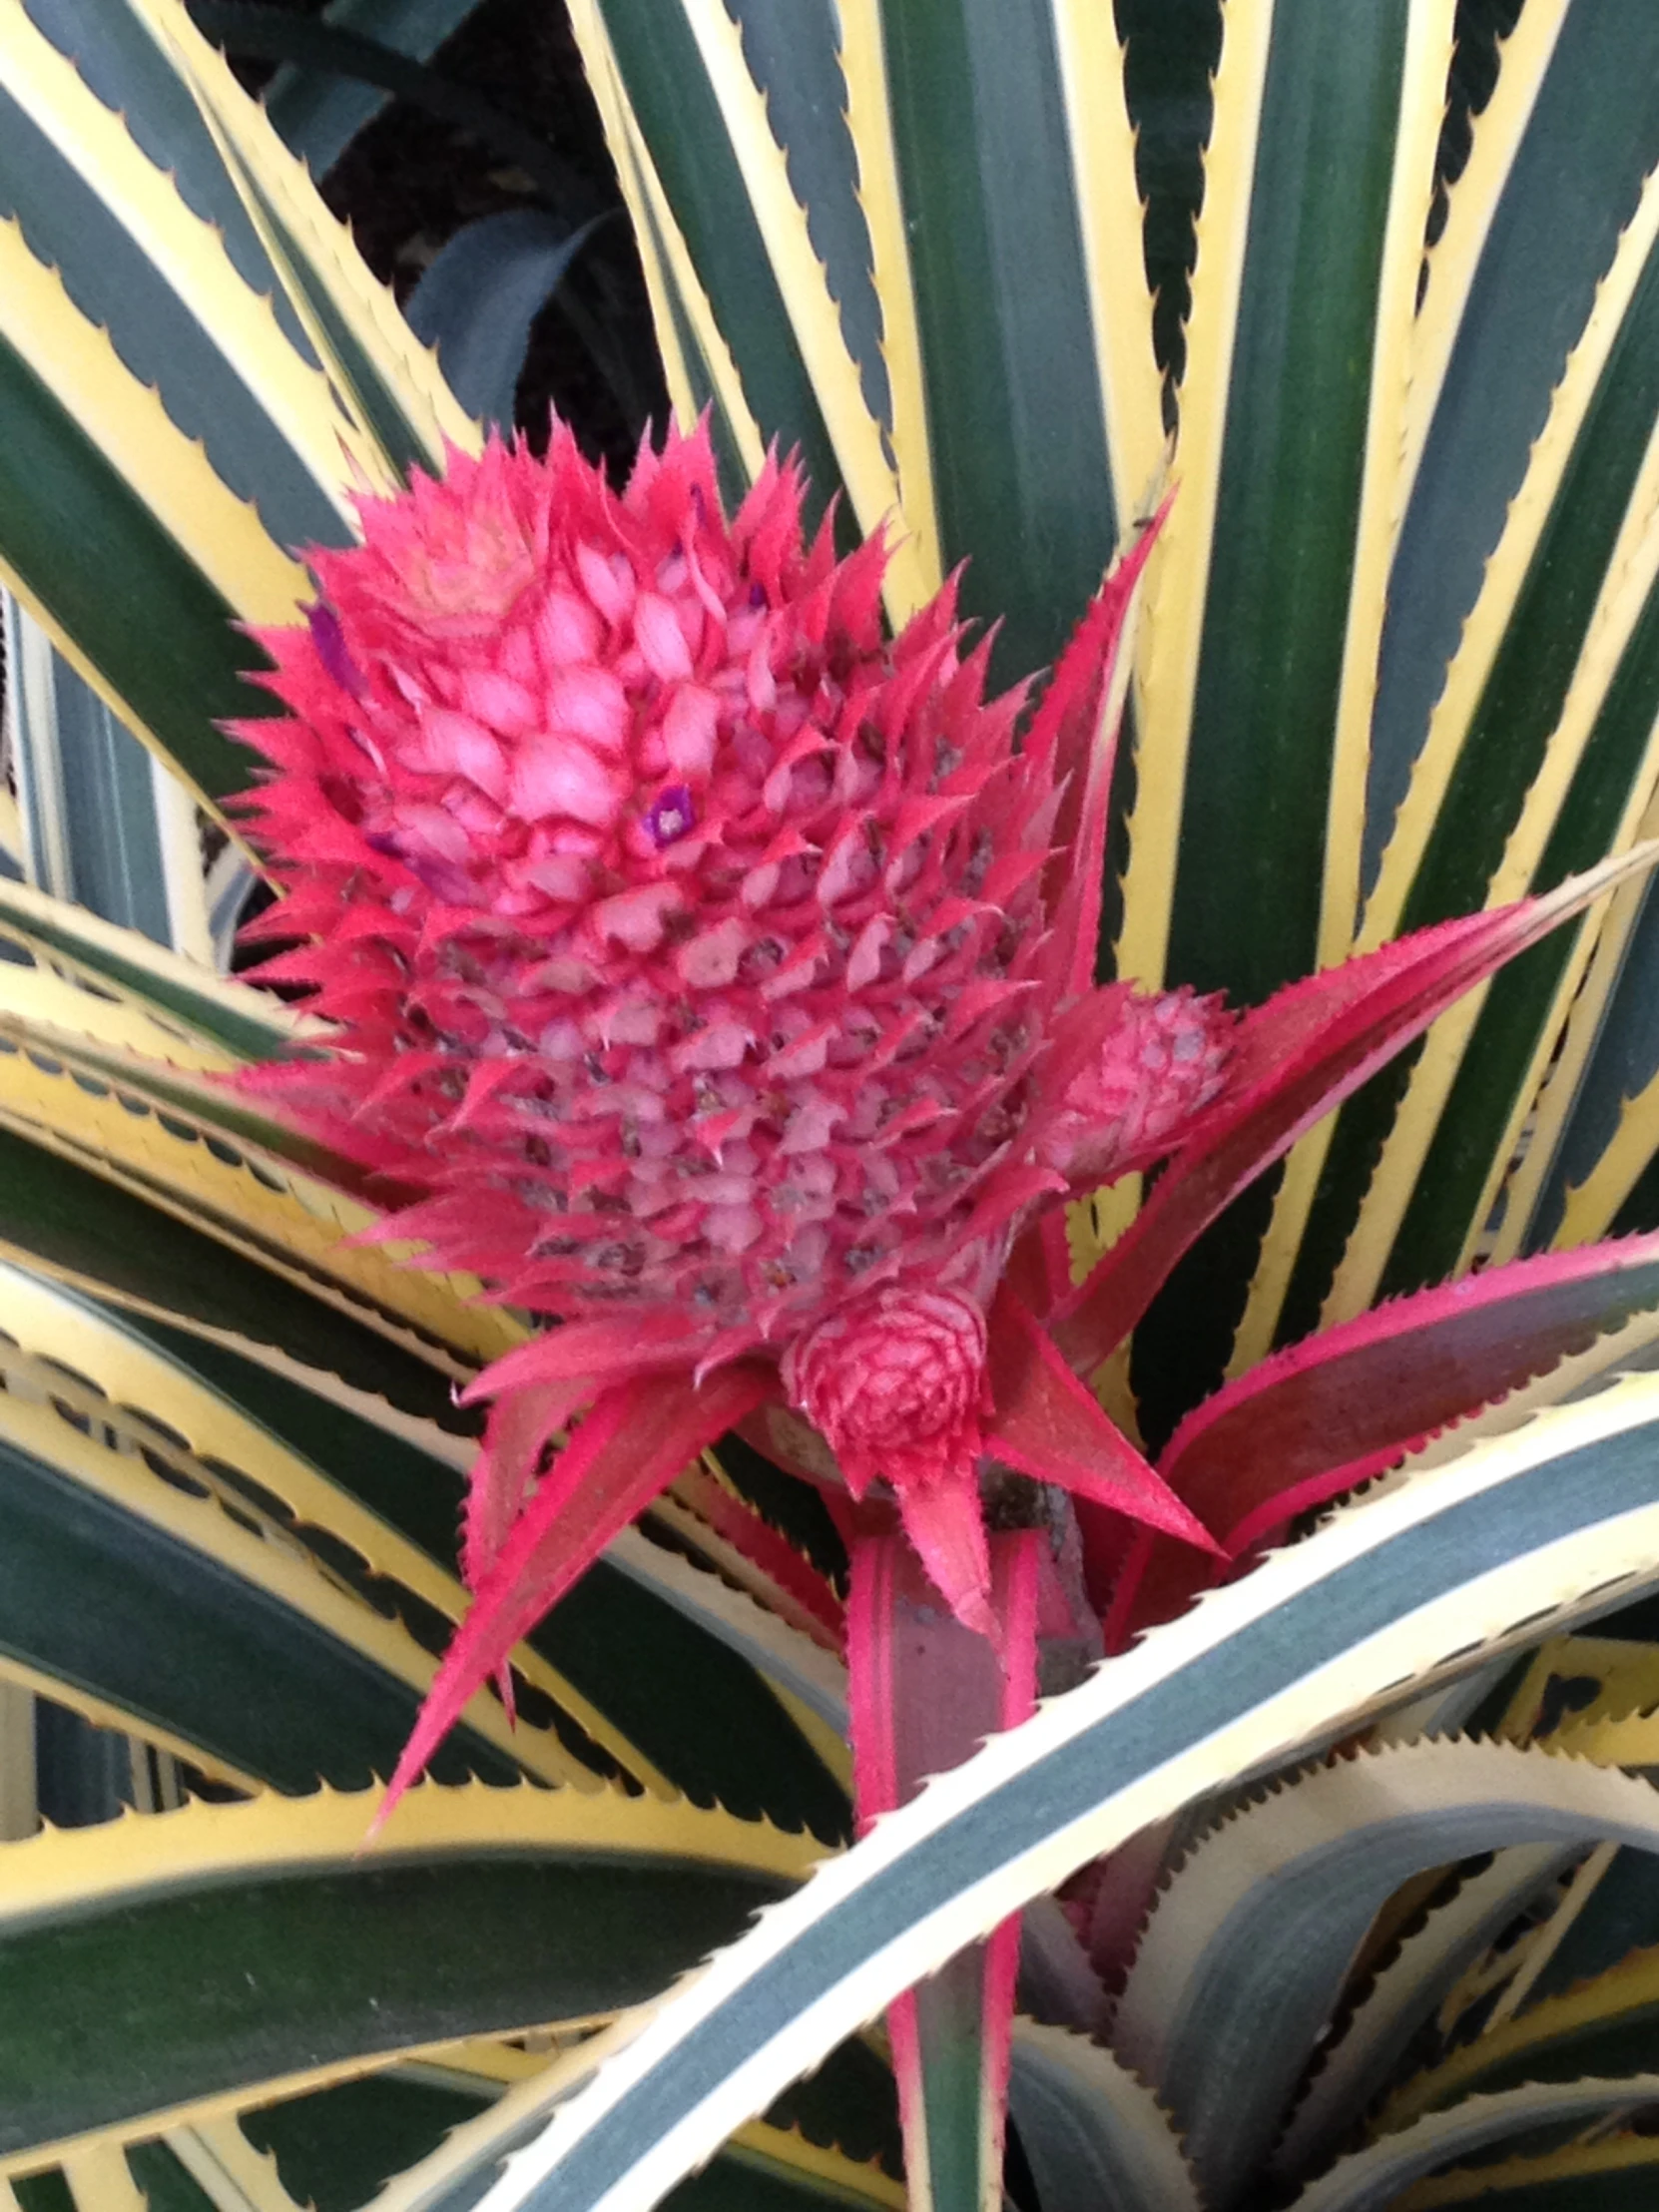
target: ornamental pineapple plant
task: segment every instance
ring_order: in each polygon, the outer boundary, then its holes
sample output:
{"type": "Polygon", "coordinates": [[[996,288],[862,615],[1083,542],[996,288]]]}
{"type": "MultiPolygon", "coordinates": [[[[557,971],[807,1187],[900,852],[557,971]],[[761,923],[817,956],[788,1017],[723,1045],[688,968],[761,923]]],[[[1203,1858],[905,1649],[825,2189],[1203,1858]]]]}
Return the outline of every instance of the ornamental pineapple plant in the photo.
{"type": "MultiPolygon", "coordinates": [[[[892,2204],[1613,2202],[1644,2183],[1652,1765],[1653,1343],[1651,464],[1652,33],[1575,1],[1478,8],[1194,11],[1009,10],[577,5],[571,15],[635,230],[677,417],[611,485],[557,425],[545,461],[471,423],[274,134],[174,0],[7,0],[0,64],[17,156],[0,244],[0,560],[15,594],[8,707],[36,879],[72,700],[99,698],[229,821],[284,894],[254,928],[292,1007],[22,884],[4,884],[5,1678],[11,1683],[2,1934],[18,1988],[0,2154],[21,2203],[329,2203],[399,2205],[892,2204]],[[16,1747],[37,1694],[119,1735],[126,1820],[37,1834],[16,1747]],[[1199,148],[1203,202],[1180,373],[1142,267],[1177,293],[1199,148]],[[64,519],[97,516],[111,589],[64,519]],[[1473,147],[1436,144],[1448,84],[1473,147]]],[[[175,934],[203,889],[178,851],[162,867],[175,934]]],[[[407,55],[433,35],[414,7],[375,25],[407,55]]]]}

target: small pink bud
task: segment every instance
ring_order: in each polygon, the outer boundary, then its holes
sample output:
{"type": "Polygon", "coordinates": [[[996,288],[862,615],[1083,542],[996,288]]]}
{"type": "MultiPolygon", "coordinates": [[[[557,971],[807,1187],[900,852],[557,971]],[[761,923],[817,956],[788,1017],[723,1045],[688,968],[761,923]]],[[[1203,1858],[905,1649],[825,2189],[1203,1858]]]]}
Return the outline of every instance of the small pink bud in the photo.
{"type": "Polygon", "coordinates": [[[834,1452],[856,1495],[877,1477],[899,1484],[936,1478],[954,1467],[971,1466],[979,1451],[979,1418],[984,1401],[985,1322],[978,1306],[958,1295],[893,1284],[846,1304],[797,1341],[783,1363],[783,1382],[792,1401],[819,1429],[834,1452]]]}

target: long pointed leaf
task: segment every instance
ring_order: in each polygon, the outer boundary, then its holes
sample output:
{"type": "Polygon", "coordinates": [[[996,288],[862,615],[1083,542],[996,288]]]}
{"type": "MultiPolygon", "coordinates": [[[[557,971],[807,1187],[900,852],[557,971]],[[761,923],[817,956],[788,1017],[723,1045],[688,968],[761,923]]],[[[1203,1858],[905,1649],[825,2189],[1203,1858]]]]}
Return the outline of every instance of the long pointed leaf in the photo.
{"type": "MultiPolygon", "coordinates": [[[[1659,1299],[1659,1238],[1649,1237],[1513,1264],[1400,1300],[1284,1351],[1224,1387],[1185,1420],[1160,1458],[1159,1473],[1236,1559],[1293,1518],[1379,1471],[1438,1429],[1511,1390],[1659,1299]]],[[[1130,1612],[1114,1608],[1134,1626],[1165,1617],[1202,1584],[1206,1568],[1187,1547],[1156,1545],[1130,1612]]]]}
{"type": "MultiPolygon", "coordinates": [[[[848,1636],[857,1808],[860,1826],[913,1799],[928,1777],[959,1765],[992,1733],[1027,1718],[1035,1703],[1038,1535],[1031,1531],[992,1540],[993,1605],[1003,1632],[1003,1652],[948,1615],[912,1546],[904,1537],[871,1537],[854,1546],[848,1636]]],[[[906,2172],[913,2192],[935,2212],[975,2212],[1000,2206],[1002,2148],[1019,1933],[1017,1914],[889,2007],[888,2020],[904,2130],[906,2172]]]]}
{"type": "Polygon", "coordinates": [[[650,1379],[606,1391],[595,1404],[574,1441],[560,1456],[497,1558],[444,1660],[392,1779],[378,1821],[385,1821],[478,1686],[494,1673],[512,1647],[579,1577],[605,1546],[677,1475],[689,1459],[763,1400],[777,1385],[766,1369],[737,1367],[723,1370],[696,1388],[682,1376],[650,1379]]]}
{"type": "Polygon", "coordinates": [[[1109,1418],[1055,1351],[1044,1332],[1004,1287],[993,1311],[988,1340],[988,1372],[995,1407],[984,1430],[987,1451],[1037,1480],[1059,1484],[1092,1503],[1209,1548],[1205,1530],[1109,1418]]]}
{"type": "Polygon", "coordinates": [[[1311,1127],[1423,1031],[1464,992],[1629,875],[1652,865],[1659,847],[1648,846],[1600,864],[1543,897],[1441,925],[1289,987],[1247,1018],[1240,1037],[1236,1077],[1209,1122],[1169,1165],[1136,1222],[1062,1309],[1053,1334],[1075,1368],[1084,1373],[1103,1361],[1134,1325],[1177,1261],[1231,1200],[1311,1127]]]}
{"type": "MultiPolygon", "coordinates": [[[[537,2142],[512,2160],[480,2212],[641,2212],[717,2146],[743,2117],[899,1991],[994,1926],[1017,1904],[1181,1805],[1344,1725],[1474,1646],[1487,1650],[1558,1606],[1584,1606],[1612,1570],[1623,1593],[1659,1577],[1659,1506],[1652,1501],[1652,1424],[1659,1419],[1659,1382],[1642,1376],[1473,1452],[1423,1481],[1343,1509],[1326,1529],[1155,1635],[921,1793],[680,1991],[537,2142]]],[[[1651,1791],[1625,1782],[1659,1837],[1651,1791]]]]}

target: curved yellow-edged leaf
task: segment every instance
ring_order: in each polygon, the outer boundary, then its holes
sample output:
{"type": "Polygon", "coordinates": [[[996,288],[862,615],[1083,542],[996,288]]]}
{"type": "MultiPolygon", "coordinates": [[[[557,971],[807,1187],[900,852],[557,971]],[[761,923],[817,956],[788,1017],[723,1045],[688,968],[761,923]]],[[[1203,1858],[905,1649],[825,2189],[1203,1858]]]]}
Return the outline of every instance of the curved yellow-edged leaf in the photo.
{"type": "Polygon", "coordinates": [[[322,287],[331,311],[423,446],[427,464],[441,470],[445,439],[471,451],[481,442],[479,428],[450,393],[433,353],[413,336],[386,287],[369,272],[346,228],[330,215],[301,163],[289,153],[260,106],[238,82],[223,54],[196,29],[182,0],[124,0],[177,70],[220,148],[222,160],[320,357],[348,377],[342,397],[359,408],[358,428],[382,446],[371,420],[365,420],[338,343],[311,302],[311,284],[322,287]]]}
{"type": "Polygon", "coordinates": [[[1140,715],[1136,800],[1130,820],[1130,850],[1124,889],[1124,923],[1117,949],[1117,974],[1147,987],[1158,987],[1164,977],[1211,551],[1217,513],[1233,351],[1245,271],[1252,187],[1274,17],[1273,0],[1227,9],[1222,54],[1213,89],[1214,115],[1205,161],[1204,202],[1199,216],[1175,480],[1180,490],[1148,566],[1137,672],[1140,715]]]}
{"type": "Polygon", "coordinates": [[[1659,2137],[1623,2134],[1602,2140],[1576,2143],[1536,2156],[1489,2161],[1472,2168],[1455,2169],[1414,2185],[1396,2200],[1395,2212],[1434,2212],[1441,2206],[1467,2203],[1477,2197],[1511,2191],[1520,2191],[1607,2174],[1638,2171],[1659,2164],[1659,2137]]]}
{"type": "Polygon", "coordinates": [[[937,588],[937,554],[930,569],[900,509],[900,488],[883,450],[881,427],[865,403],[857,365],[846,344],[825,270],[810,240],[806,215],[790,183],[786,159],[770,125],[766,101],[750,74],[738,28],[723,0],[680,0],[722,117],[801,355],[823,415],[860,532],[869,537],[890,518],[896,526],[883,591],[892,624],[899,627],[937,588]]]}
{"type": "Polygon", "coordinates": [[[21,0],[8,0],[0,10],[0,81],[122,225],[262,405],[342,519],[349,522],[350,463],[366,470],[373,455],[339,405],[323,370],[300,356],[278,325],[271,300],[250,286],[227,255],[221,235],[186,205],[169,176],[154,166],[117,116],[89,89],[76,67],[33,23],[21,0]]]}
{"type": "Polygon", "coordinates": [[[896,469],[899,507],[925,597],[938,587],[942,574],[932,456],[930,451],[921,343],[887,79],[880,0],[843,0],[837,11],[840,65],[846,96],[845,121],[856,167],[856,193],[869,240],[872,282],[881,316],[880,350],[887,372],[891,421],[888,433],[896,469]]]}
{"type": "Polygon", "coordinates": [[[203,447],[175,428],[157,394],[128,371],[107,335],[76,308],[56,272],[37,260],[13,219],[0,218],[0,332],[111,462],[190,560],[242,619],[257,625],[292,621],[309,585],[302,569],[273,542],[253,505],[230,491],[210,465],[203,447]]]}
{"type": "Polygon", "coordinates": [[[60,966],[89,989],[113,988],[141,1000],[163,1018],[181,1023],[202,1037],[222,1042],[241,1059],[267,1058],[310,1036],[326,1035],[323,1025],[263,989],[222,975],[130,928],[107,921],[88,910],[28,884],[0,879],[0,930],[17,939],[37,960],[60,966]]]}
{"type": "MultiPolygon", "coordinates": [[[[0,1436],[60,1480],[212,1566],[219,1574],[288,1613],[378,1676],[407,1692],[411,1715],[430,1686],[438,1661],[397,1615],[380,1612],[208,1459],[180,1451],[157,1416],[123,1411],[77,1389],[73,1374],[29,1362],[0,1346],[0,1371],[8,1384],[0,1404],[0,1436]]],[[[514,1767],[581,1793],[603,1785],[565,1747],[555,1728],[510,1723],[497,1698],[481,1691],[468,1703],[464,1726],[514,1767]]],[[[224,1746],[197,1746],[130,1714],[121,1723],[200,1764],[245,1783],[253,1778],[228,1766],[224,1746]]]]}
{"type": "MultiPolygon", "coordinates": [[[[591,1797],[563,1790],[422,1784],[404,1799],[364,1863],[361,1848],[378,1793],[320,1791],[294,1798],[268,1793],[231,1806],[191,1801],[171,1814],[126,1815],[100,1826],[48,1831],[3,1848],[0,1945],[56,1925],[98,1922],[117,1932],[128,1918],[182,1896],[248,1891],[252,1896],[321,1876],[359,1879],[368,1891],[404,1869],[420,1874],[550,1858],[589,1868],[738,1876],[767,1890],[801,1881],[823,1849],[760,1822],[610,1790],[591,1797]]],[[[43,2140],[0,2156],[0,2171],[17,2172],[175,2130],[210,2129],[240,2109],[426,2058],[443,2073],[463,2072],[486,2093],[502,2075],[477,2046],[387,2034],[365,2033],[363,2046],[282,2073],[230,2081],[186,2098],[122,2113],[93,2133],[43,2140]]],[[[498,2032],[571,2032],[591,2024],[585,2019],[506,2019],[498,2032]]],[[[521,2077],[546,2072],[529,2059],[515,2069],[521,2077]]]]}
{"type": "Polygon", "coordinates": [[[1385,2102],[1376,2120],[1375,2133],[1392,2132],[1464,2095],[1493,2069],[1525,2062],[1527,2053],[1610,2023],[1618,2014],[1651,2012],[1659,1997],[1659,1951],[1647,1948],[1634,1951],[1614,1965],[1560,1994],[1541,1998],[1515,2017],[1486,2027],[1479,2035],[1401,2085],[1385,2102]]]}
{"type": "Polygon", "coordinates": [[[1342,2159],[1298,2196],[1296,2212],[1370,2212],[1379,2205],[1393,2207],[1409,2203],[1408,2185],[1458,2157],[1474,2154],[1492,2144],[1566,2123],[1587,2124],[1626,2107],[1652,2103],[1659,2095],[1659,2073],[1638,2073],[1618,2079],[1534,2084],[1488,2096],[1472,2096],[1448,2111],[1432,2114],[1342,2159]]]}
{"type": "Polygon", "coordinates": [[[373,1224],[374,1214],[338,1191],[250,1147],[232,1147],[218,1132],[154,1110],[0,1038],[0,1123],[125,1185],[195,1226],[339,1303],[384,1332],[416,1331],[427,1341],[426,1355],[458,1376],[524,1341],[524,1328],[501,1310],[462,1303],[479,1288],[472,1279],[432,1276],[397,1265],[394,1257],[413,1248],[356,1246],[347,1241],[373,1224]]]}
{"type": "Polygon", "coordinates": [[[135,1067],[152,1060],[184,1074],[225,1076],[234,1072],[239,1062],[225,1047],[194,1034],[130,993],[102,986],[95,989],[38,959],[33,967],[9,959],[0,961],[0,1028],[16,1038],[32,1038],[49,1047],[48,1040],[82,1044],[133,1060],[135,1067]]]}
{"type": "MultiPolygon", "coordinates": [[[[139,1714],[83,1685],[27,1664],[8,1652],[0,1657],[0,1695],[20,1699],[32,1740],[35,1721],[33,1700],[44,1699],[75,1713],[92,1727],[140,1741],[219,1785],[253,1794],[263,1786],[260,1778],[225,1758],[221,1753],[159,1723],[152,1713],[139,1714]]],[[[27,1823],[19,1829],[0,1829],[0,1841],[11,1841],[34,1830],[37,1814],[32,1797],[27,1823]]]]}
{"type": "MultiPolygon", "coordinates": [[[[249,1879],[358,1861],[380,1792],[319,1790],[300,1798],[269,1793],[229,1806],[193,1800],[171,1813],[126,1816],[100,1826],[48,1831],[4,1847],[5,1882],[0,1885],[0,1930],[51,1914],[134,1901],[191,1884],[249,1879]]],[[[372,1846],[375,1863],[431,1861],[458,1852],[564,1849],[598,1857],[614,1855],[680,1860],[799,1883],[825,1858],[826,1846],[812,1838],[679,1800],[665,1801],[608,1788],[597,1793],[422,1781],[402,1797],[372,1846]]]]}
{"type": "MultiPolygon", "coordinates": [[[[1,1376],[14,1393],[22,1382],[73,1407],[90,1424],[123,1436],[135,1450],[170,1449],[198,1483],[241,1506],[261,1494],[280,1500],[300,1527],[322,1530],[365,1565],[452,1622],[459,1622],[469,1601],[458,1580],[421,1549],[227,1399],[149,1344],[95,1309],[23,1271],[0,1265],[1,1376]],[[227,1475],[245,1480],[228,1490],[227,1475]]],[[[515,1648],[511,1661],[516,1673],[570,1716],[642,1786],[662,1797],[675,1794],[656,1768],[542,1656],[526,1645],[515,1648]]],[[[565,1778],[590,1787],[583,1769],[571,1767],[565,1778]]],[[[0,1429],[8,1407],[0,1399],[0,1429]]]]}

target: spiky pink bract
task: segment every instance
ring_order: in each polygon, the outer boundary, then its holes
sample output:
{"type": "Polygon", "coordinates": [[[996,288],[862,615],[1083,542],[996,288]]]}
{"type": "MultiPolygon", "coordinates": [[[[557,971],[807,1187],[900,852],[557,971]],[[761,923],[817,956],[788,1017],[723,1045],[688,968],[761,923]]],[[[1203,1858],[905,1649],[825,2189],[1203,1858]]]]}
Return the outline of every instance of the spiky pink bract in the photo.
{"type": "MultiPolygon", "coordinates": [[[[780,1359],[811,1335],[820,1404],[855,1402],[883,1358],[842,1316],[880,1314],[907,1346],[936,1302],[955,1303],[975,1340],[964,1407],[983,1390],[984,1315],[1015,1229],[1083,1174],[1096,1181],[1159,1157],[1221,1086],[1232,1019],[1209,1001],[1083,985],[1100,892],[1054,845],[1060,828],[1087,853],[1099,847],[1109,770],[1108,681],[1138,554],[1088,615],[1022,743],[1023,689],[985,700],[986,646],[967,651],[948,587],[893,640],[881,625],[881,542],[836,561],[828,523],[807,543],[799,471],[773,462],[728,523],[704,431],[644,451],[620,496],[557,427],[545,462],[496,440],[395,500],[361,502],[362,546],[311,557],[322,596],[307,626],[265,634],[287,719],[242,726],[276,769],[250,808],[290,895],[260,927],[308,942],[264,972],[314,987],[313,1011],[338,1024],[338,1051],[261,1077],[297,1114],[420,1198],[388,1217],[387,1234],[425,1242],[433,1265],[479,1273],[497,1297],[576,1325],[623,1322],[610,1381],[646,1368],[697,1371],[755,1350],[780,1359]]],[[[974,1603],[938,1547],[972,1540],[978,1434],[965,1412],[882,1437],[855,1479],[889,1479],[956,1604],[974,1603]]],[[[521,1446],[485,1455],[494,1490],[468,1534],[471,1578],[486,1572],[534,1466],[521,1446]]]]}

